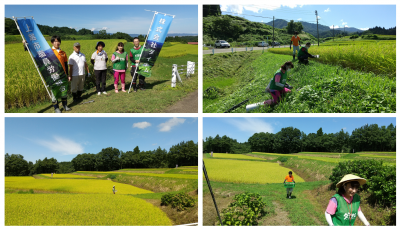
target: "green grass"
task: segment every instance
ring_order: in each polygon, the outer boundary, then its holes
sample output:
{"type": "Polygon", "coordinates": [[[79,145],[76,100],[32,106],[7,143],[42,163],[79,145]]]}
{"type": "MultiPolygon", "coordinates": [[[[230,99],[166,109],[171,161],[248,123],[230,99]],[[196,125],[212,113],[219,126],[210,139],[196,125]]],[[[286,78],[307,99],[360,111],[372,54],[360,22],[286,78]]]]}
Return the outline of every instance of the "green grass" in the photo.
{"type": "MultiPolygon", "coordinates": [[[[327,64],[318,63],[311,60],[309,65],[299,65],[295,60],[294,67],[289,74],[287,83],[293,86],[292,92],[287,95],[282,103],[271,107],[262,107],[251,112],[274,113],[365,113],[396,112],[396,80],[382,75],[378,75],[327,64]]],[[[268,53],[261,54],[261,52],[254,51],[249,54],[219,54],[211,56],[204,55],[204,76],[203,81],[206,85],[213,77],[229,78],[230,75],[237,77],[237,83],[233,86],[219,89],[217,98],[208,99],[203,96],[203,113],[221,113],[249,98],[248,104],[258,103],[272,98],[271,94],[263,92],[275,73],[284,62],[293,60],[291,56],[268,53]],[[247,62],[245,58],[238,59],[238,55],[251,55],[247,62]]],[[[236,113],[244,113],[246,104],[231,112],[236,113]]]]}
{"type": "MultiPolygon", "coordinates": [[[[264,202],[266,202],[270,213],[274,212],[275,206],[271,203],[274,201],[278,202],[283,205],[283,209],[289,213],[288,216],[291,222],[283,222],[295,226],[320,225],[315,219],[321,222],[326,222],[325,218],[323,213],[317,211],[308,197],[302,192],[306,190],[311,190],[330,182],[327,181],[322,181],[308,182],[297,184],[291,196],[296,197],[292,199],[286,199],[286,190],[282,184],[241,184],[227,183],[211,181],[211,185],[214,190],[218,189],[220,193],[224,191],[237,192],[248,192],[257,193],[261,195],[264,202]],[[308,217],[311,215],[315,217],[308,217]]],[[[207,185],[204,181],[203,184],[203,195],[210,195],[207,185]]]]}
{"type": "MultiPolygon", "coordinates": [[[[95,86],[85,91],[83,95],[83,102],[94,100],[95,102],[85,104],[73,103],[71,96],[68,100],[68,105],[72,110],[67,113],[157,113],[162,112],[169,107],[188,94],[198,89],[198,84],[197,69],[193,76],[189,78],[185,76],[181,76],[183,84],[177,83],[177,88],[171,88],[171,77],[172,64],[186,65],[189,60],[198,63],[198,55],[189,54],[175,58],[170,58],[158,57],[157,61],[152,72],[152,76],[146,79],[146,91],[139,91],[134,94],[132,89],[130,94],[121,92],[121,87],[119,82],[119,93],[114,93],[114,79],[112,75],[112,68],[110,65],[107,73],[106,90],[108,94],[99,96],[98,97],[95,86]]],[[[18,108],[6,109],[6,113],[53,113],[54,109],[48,98],[30,106],[18,108]]],[[[130,69],[126,77],[126,90],[128,91],[132,78],[130,74],[130,69]]],[[[125,46],[125,50],[129,50],[134,44],[128,42],[125,46]]],[[[87,57],[90,53],[85,53],[87,57]]],[[[90,62],[88,66],[92,66],[90,62]]],[[[111,56],[112,53],[107,53],[111,56]]]]}

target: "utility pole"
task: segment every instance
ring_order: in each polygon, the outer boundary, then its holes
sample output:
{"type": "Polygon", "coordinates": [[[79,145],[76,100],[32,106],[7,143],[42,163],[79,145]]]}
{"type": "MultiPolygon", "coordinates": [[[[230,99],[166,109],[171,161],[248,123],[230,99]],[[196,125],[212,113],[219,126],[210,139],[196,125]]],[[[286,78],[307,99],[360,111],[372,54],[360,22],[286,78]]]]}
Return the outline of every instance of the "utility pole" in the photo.
{"type": "Polygon", "coordinates": [[[316,9],[315,11],[317,22],[317,27],[318,41],[318,47],[319,45],[319,36],[318,23],[318,14],[316,9]]]}
{"type": "Polygon", "coordinates": [[[334,40],[334,36],[335,38],[334,31],[334,24],[333,27],[333,42],[334,40]]]}
{"type": "Polygon", "coordinates": [[[274,15],[273,18],[273,38],[272,47],[274,47],[274,15]]]}

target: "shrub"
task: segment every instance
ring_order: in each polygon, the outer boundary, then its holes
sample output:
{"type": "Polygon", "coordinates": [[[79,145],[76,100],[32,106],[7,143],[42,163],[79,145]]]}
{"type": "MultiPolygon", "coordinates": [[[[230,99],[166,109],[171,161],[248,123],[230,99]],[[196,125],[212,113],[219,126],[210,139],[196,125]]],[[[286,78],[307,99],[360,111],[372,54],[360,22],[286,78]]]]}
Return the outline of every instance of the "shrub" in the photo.
{"type": "Polygon", "coordinates": [[[218,89],[215,87],[211,87],[207,88],[204,92],[203,97],[206,99],[214,99],[218,98],[218,89]]]}
{"type": "Polygon", "coordinates": [[[178,212],[179,211],[183,211],[190,207],[194,207],[195,205],[195,199],[187,194],[182,192],[179,193],[174,195],[175,194],[166,194],[162,196],[161,201],[161,205],[165,205],[166,206],[171,205],[172,208],[176,208],[178,212]]]}
{"type": "Polygon", "coordinates": [[[254,225],[258,225],[257,220],[266,214],[265,207],[266,207],[266,203],[262,201],[260,194],[246,192],[239,194],[235,195],[234,200],[227,208],[222,210],[222,221],[224,225],[233,226],[240,226],[244,225],[249,226],[254,225]]]}
{"type": "Polygon", "coordinates": [[[276,159],[281,162],[286,162],[289,158],[284,156],[281,156],[276,159]]]}
{"type": "Polygon", "coordinates": [[[170,193],[163,195],[161,198],[161,205],[168,206],[172,201],[172,199],[174,195],[175,194],[170,193]]]}
{"type": "Polygon", "coordinates": [[[349,174],[353,174],[361,177],[367,179],[367,184],[360,187],[360,191],[367,191],[371,194],[369,197],[369,202],[378,204],[382,206],[396,206],[396,201],[392,201],[396,199],[396,171],[395,167],[383,165],[383,161],[379,160],[381,161],[370,159],[372,160],[357,160],[341,162],[334,168],[330,177],[329,178],[332,182],[332,188],[335,188],[335,185],[342,179],[344,175],[349,174]]]}

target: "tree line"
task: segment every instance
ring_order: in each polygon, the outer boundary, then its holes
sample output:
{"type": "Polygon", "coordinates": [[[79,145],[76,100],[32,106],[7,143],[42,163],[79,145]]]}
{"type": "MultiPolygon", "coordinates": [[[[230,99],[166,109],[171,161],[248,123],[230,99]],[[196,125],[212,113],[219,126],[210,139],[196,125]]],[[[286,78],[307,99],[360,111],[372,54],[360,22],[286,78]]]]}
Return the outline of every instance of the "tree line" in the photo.
{"type": "MultiPolygon", "coordinates": [[[[133,37],[127,33],[119,32],[111,34],[106,32],[106,30],[101,30],[96,34],[91,30],[84,28],[77,30],[74,28],[70,28],[65,26],[61,27],[55,26],[51,27],[51,26],[37,24],[42,34],[51,36],[56,35],[60,36],[62,40],[80,40],[84,39],[80,37],[78,38],[74,37],[74,35],[83,35],[89,39],[124,39],[129,42],[133,42],[133,37]]],[[[5,18],[5,35],[18,35],[20,34],[15,24],[14,20],[9,18],[5,18]]],[[[168,36],[165,41],[174,42],[180,42],[186,44],[189,42],[198,42],[198,36],[186,36],[182,37],[174,36],[168,36]]],[[[148,35],[138,35],[139,40],[143,43],[148,35]]]]}
{"type": "Polygon", "coordinates": [[[138,145],[131,151],[124,152],[116,148],[110,147],[102,149],[99,153],[95,154],[87,153],[79,154],[69,162],[59,162],[54,158],[46,158],[37,160],[35,163],[26,161],[22,155],[16,154],[10,154],[6,153],[5,158],[5,176],[24,176],[45,173],[69,173],[77,171],[110,171],[127,168],[172,168],[176,166],[196,166],[198,163],[198,144],[191,141],[182,142],[171,147],[169,151],[165,150],[160,147],[154,150],[144,151],[140,151],[138,145]]]}
{"type": "Polygon", "coordinates": [[[203,144],[205,153],[212,151],[220,153],[237,153],[260,152],[282,153],[283,154],[303,152],[338,152],[349,153],[366,151],[396,151],[396,127],[392,124],[380,127],[376,124],[367,124],[352,131],[351,135],[343,130],[336,133],[324,133],[322,127],[315,133],[306,134],[298,129],[291,127],[285,127],[275,134],[266,132],[255,133],[244,143],[238,143],[237,141],[226,136],[220,137],[218,134],[215,138],[207,137],[203,144]],[[233,150],[235,145],[241,145],[243,151],[233,150]]]}

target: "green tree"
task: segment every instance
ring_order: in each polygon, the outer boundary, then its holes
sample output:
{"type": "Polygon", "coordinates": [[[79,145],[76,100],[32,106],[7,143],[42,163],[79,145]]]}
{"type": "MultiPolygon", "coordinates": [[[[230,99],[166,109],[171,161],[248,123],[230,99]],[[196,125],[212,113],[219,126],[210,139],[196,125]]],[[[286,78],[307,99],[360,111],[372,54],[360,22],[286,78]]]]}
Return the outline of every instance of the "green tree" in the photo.
{"type": "Polygon", "coordinates": [[[29,173],[29,165],[22,155],[18,154],[13,154],[9,155],[7,152],[5,155],[5,176],[27,176],[29,173]]]}

